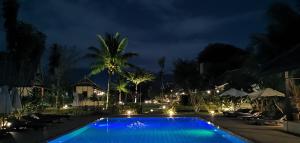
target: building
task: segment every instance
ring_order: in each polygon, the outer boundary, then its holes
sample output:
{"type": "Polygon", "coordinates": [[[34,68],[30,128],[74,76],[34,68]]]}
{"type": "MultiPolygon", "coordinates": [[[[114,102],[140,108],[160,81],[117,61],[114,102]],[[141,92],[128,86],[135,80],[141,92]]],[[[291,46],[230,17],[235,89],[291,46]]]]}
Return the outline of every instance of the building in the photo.
{"type": "Polygon", "coordinates": [[[85,97],[90,97],[94,94],[96,94],[98,96],[103,96],[105,94],[103,90],[95,83],[91,80],[89,78],[85,77],[85,78],[77,82],[74,86],[74,90],[76,91],[73,91],[79,95],[81,94],[82,95],[85,97]]]}
{"type": "MultiPolygon", "coordinates": [[[[80,104],[84,106],[94,106],[95,104],[95,102],[91,101],[90,98],[94,95],[98,96],[100,100],[101,99],[105,96],[105,94],[104,90],[99,87],[98,85],[88,78],[86,77],[83,78],[83,79],[79,81],[75,84],[74,85],[74,92],[78,95],[79,95],[83,98],[80,104]]],[[[99,104],[103,104],[103,100],[102,102],[101,100],[99,104]]]]}

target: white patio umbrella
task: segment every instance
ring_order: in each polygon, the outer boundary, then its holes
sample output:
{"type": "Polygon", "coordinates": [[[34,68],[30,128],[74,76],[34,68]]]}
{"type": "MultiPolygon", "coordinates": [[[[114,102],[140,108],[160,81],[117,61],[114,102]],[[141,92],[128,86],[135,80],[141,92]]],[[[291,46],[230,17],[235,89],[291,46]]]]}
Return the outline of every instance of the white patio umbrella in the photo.
{"type": "Polygon", "coordinates": [[[8,90],[8,86],[4,86],[1,88],[0,95],[0,114],[8,114],[12,112],[12,103],[8,90]]]}
{"type": "MultiPolygon", "coordinates": [[[[267,103],[266,99],[264,98],[273,97],[284,97],[285,95],[285,94],[271,88],[265,88],[265,89],[255,92],[249,94],[249,96],[250,98],[255,100],[256,99],[260,99],[261,97],[261,105],[260,110],[263,110],[263,106],[267,104],[267,103]],[[265,101],[266,103],[264,103],[265,101]]],[[[274,99],[273,100],[273,101],[275,105],[278,109],[279,111],[283,113],[282,109],[277,105],[274,99]]]]}
{"type": "Polygon", "coordinates": [[[11,92],[12,102],[12,106],[14,111],[15,111],[22,108],[21,99],[20,100],[20,95],[17,90],[16,88],[13,88],[11,92]]]}
{"type": "Polygon", "coordinates": [[[250,93],[249,96],[249,97],[253,99],[261,97],[276,97],[274,96],[284,97],[285,95],[285,94],[271,88],[265,88],[265,89],[255,92],[250,93]]]}
{"type": "Polygon", "coordinates": [[[223,96],[239,97],[243,97],[249,95],[245,92],[240,90],[234,89],[236,88],[232,88],[228,90],[219,95],[220,96],[222,97],[223,96]]]}
{"type": "Polygon", "coordinates": [[[73,102],[73,106],[79,106],[79,97],[77,93],[73,92],[73,98],[74,96],[73,102]]]}

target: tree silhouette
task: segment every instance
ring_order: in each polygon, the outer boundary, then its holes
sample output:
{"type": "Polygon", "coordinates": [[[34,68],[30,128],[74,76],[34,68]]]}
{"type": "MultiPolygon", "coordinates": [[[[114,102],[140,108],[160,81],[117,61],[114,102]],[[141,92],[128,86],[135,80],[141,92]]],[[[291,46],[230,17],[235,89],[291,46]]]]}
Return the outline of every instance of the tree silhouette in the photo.
{"type": "Polygon", "coordinates": [[[161,96],[165,95],[164,94],[164,89],[165,89],[163,76],[164,76],[165,61],[165,57],[160,57],[162,58],[159,58],[158,62],[159,68],[160,66],[159,76],[161,84],[161,96]]]}

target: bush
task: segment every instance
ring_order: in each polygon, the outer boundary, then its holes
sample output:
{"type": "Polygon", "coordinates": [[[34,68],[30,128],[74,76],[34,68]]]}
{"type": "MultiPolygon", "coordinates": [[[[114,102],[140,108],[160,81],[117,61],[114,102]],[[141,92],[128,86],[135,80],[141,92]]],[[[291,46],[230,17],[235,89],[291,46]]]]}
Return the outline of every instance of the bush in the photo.
{"type": "Polygon", "coordinates": [[[192,94],[190,100],[193,107],[196,112],[205,111],[214,110],[212,111],[218,110],[222,109],[221,108],[222,103],[220,97],[216,95],[209,95],[202,93],[198,94],[192,94]]]}
{"type": "Polygon", "coordinates": [[[180,97],[180,103],[181,105],[185,105],[185,106],[190,104],[189,99],[190,101],[190,97],[187,95],[183,95],[181,96],[180,97]]]}

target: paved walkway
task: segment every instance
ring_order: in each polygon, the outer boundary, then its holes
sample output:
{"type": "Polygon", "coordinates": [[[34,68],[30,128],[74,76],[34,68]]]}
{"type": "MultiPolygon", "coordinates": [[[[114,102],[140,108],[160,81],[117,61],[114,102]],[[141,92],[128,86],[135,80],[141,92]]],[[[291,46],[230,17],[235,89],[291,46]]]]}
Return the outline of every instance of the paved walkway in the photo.
{"type": "Polygon", "coordinates": [[[283,131],[282,126],[267,126],[253,125],[249,125],[244,121],[237,119],[233,118],[221,117],[215,117],[211,118],[206,115],[200,115],[201,117],[211,121],[212,122],[216,125],[218,125],[224,129],[225,129],[243,137],[253,142],[258,143],[300,143],[300,136],[293,135],[285,132],[283,131]]]}

